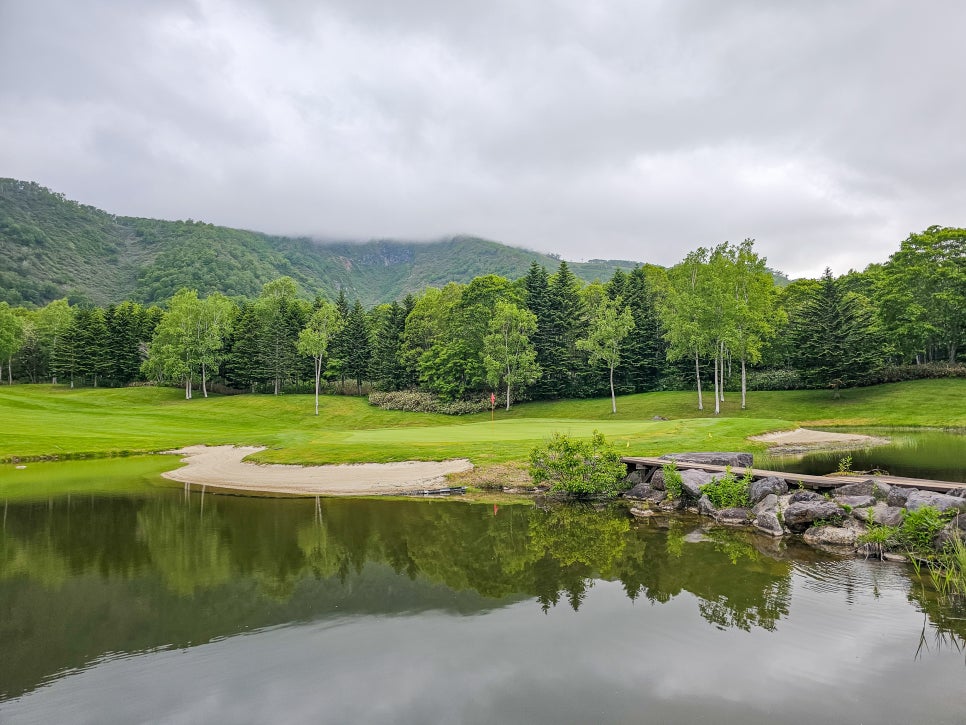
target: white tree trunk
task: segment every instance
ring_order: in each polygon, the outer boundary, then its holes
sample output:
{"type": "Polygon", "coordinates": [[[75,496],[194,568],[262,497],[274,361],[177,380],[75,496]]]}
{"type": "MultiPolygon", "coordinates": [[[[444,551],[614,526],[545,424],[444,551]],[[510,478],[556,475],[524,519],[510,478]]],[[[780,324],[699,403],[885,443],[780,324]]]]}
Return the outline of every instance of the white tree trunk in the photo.
{"type": "Polygon", "coordinates": [[[714,387],[715,409],[715,415],[720,415],[719,382],[719,359],[716,351],[714,358],[714,387]]]}
{"type": "Polygon", "coordinates": [[[724,389],[725,367],[724,344],[722,340],[720,343],[720,371],[719,369],[720,380],[719,393],[721,402],[724,402],[724,389]]]}
{"type": "Polygon", "coordinates": [[[205,363],[202,363],[202,387],[203,397],[207,399],[208,395],[206,385],[206,367],[205,363]]]}
{"type": "Polygon", "coordinates": [[[700,373],[698,352],[696,350],[695,357],[695,366],[697,386],[698,404],[698,409],[703,411],[703,404],[701,382],[700,373]]]}
{"type": "Polygon", "coordinates": [[[612,402],[612,414],[616,414],[616,399],[615,395],[613,377],[614,367],[610,365],[610,386],[612,402]]]}
{"type": "Polygon", "coordinates": [[[746,361],[743,354],[741,361],[741,409],[746,409],[746,361]]]}
{"type": "Polygon", "coordinates": [[[321,362],[321,356],[316,356],[315,361],[315,415],[319,416],[319,394],[320,384],[321,362]]]}
{"type": "Polygon", "coordinates": [[[12,386],[12,355],[8,359],[7,369],[8,373],[8,384],[12,386]]]}
{"type": "Polygon", "coordinates": [[[192,398],[191,383],[191,378],[189,374],[186,378],[185,399],[188,400],[192,398]]]}

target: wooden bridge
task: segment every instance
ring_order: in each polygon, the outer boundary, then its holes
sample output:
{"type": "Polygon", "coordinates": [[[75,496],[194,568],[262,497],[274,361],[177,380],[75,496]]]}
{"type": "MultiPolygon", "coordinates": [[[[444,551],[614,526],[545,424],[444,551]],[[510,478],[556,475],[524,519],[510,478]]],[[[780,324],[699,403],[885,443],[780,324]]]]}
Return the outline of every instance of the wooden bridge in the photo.
{"type": "MultiPolygon", "coordinates": [[[[833,488],[870,479],[892,485],[946,493],[956,489],[966,488],[966,483],[902,477],[883,475],[839,476],[822,476],[775,471],[735,466],[730,470],[740,476],[745,476],[749,470],[754,478],[775,477],[784,479],[791,487],[798,484],[810,488],[833,488]]],[[[678,469],[693,469],[716,473],[725,473],[728,468],[724,466],[671,460],[654,457],[623,457],[622,461],[626,464],[629,472],[641,469],[651,469],[656,470],[669,463],[674,463],[678,469]]],[[[645,481],[649,479],[653,472],[649,470],[645,477],[645,481]]]]}

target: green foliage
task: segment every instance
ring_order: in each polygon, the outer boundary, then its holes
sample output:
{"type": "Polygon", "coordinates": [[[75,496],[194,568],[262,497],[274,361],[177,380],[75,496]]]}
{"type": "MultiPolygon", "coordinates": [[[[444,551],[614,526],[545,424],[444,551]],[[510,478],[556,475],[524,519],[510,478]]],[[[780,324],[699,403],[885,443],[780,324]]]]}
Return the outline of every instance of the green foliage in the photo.
{"type": "Polygon", "coordinates": [[[852,472],[852,455],[847,455],[839,459],[837,472],[845,474],[852,472]]]}
{"type": "Polygon", "coordinates": [[[680,499],[683,489],[683,480],[680,472],[673,461],[662,466],[665,489],[668,495],[672,499],[680,499]]]}
{"type": "Polygon", "coordinates": [[[904,510],[904,516],[897,535],[898,542],[904,547],[915,554],[928,557],[934,554],[933,541],[953,515],[953,512],[941,512],[932,506],[924,506],[913,511],[904,510]]]}
{"type": "Polygon", "coordinates": [[[621,297],[611,300],[606,298],[600,302],[592,318],[588,336],[577,341],[577,348],[589,353],[590,364],[601,362],[608,366],[612,408],[612,412],[616,414],[616,403],[614,385],[614,370],[621,361],[621,344],[634,327],[635,323],[630,309],[625,306],[621,297]]]}
{"type": "Polygon", "coordinates": [[[615,447],[607,443],[600,431],[595,431],[590,441],[582,441],[556,432],[547,444],[532,449],[530,455],[530,475],[536,484],[548,482],[551,490],[577,496],[588,495],[615,495],[627,487],[623,480],[626,475],[626,467],[615,447]]]}
{"type": "Polygon", "coordinates": [[[533,383],[542,373],[536,361],[536,354],[530,339],[537,327],[536,315],[526,309],[522,309],[510,302],[498,300],[490,323],[488,334],[483,338],[484,352],[484,362],[487,382],[496,388],[502,380],[506,387],[506,409],[510,410],[511,398],[511,391],[533,383]]]}
{"type": "Polygon", "coordinates": [[[725,474],[700,488],[701,493],[707,496],[714,506],[718,509],[740,507],[746,507],[750,504],[748,487],[751,480],[750,473],[739,479],[727,466],[725,474]]]}
{"type": "Polygon", "coordinates": [[[475,400],[444,401],[434,394],[420,391],[409,390],[400,391],[373,392],[368,396],[369,403],[385,410],[431,413],[438,413],[448,415],[461,415],[484,412],[490,409],[490,402],[482,398],[475,400]]]}

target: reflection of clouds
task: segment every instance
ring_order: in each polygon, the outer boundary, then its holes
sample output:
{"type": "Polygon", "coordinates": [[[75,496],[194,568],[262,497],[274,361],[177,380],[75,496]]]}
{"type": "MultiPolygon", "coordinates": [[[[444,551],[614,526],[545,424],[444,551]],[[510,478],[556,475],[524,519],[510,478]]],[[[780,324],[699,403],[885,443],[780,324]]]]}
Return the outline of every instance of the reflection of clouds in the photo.
{"type": "Polygon", "coordinates": [[[934,722],[964,711],[963,667],[959,653],[938,653],[915,663],[913,657],[922,622],[900,587],[882,586],[876,599],[869,590],[854,593],[849,604],[841,593],[815,591],[796,573],[790,615],[779,622],[777,632],[716,630],[698,617],[695,598],[686,593],[663,605],[629,601],[617,583],[598,581],[578,613],[561,606],[545,614],[531,601],[466,618],[434,612],[401,617],[357,616],[322,623],[265,630],[184,650],[157,652],[101,663],[0,706],[3,723],[42,722],[341,722],[582,722],[624,720],[639,722],[758,722],[934,722]]]}

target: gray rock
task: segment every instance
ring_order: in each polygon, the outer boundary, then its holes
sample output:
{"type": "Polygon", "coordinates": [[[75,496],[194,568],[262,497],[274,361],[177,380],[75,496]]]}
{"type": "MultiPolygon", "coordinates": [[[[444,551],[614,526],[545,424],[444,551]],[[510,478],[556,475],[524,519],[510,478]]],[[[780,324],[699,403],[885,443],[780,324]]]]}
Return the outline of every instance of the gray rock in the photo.
{"type": "Polygon", "coordinates": [[[891,507],[881,502],[870,508],[866,508],[854,509],[852,513],[853,518],[863,523],[868,523],[870,514],[873,523],[885,526],[897,526],[901,524],[903,516],[903,508],[899,507],[891,507]]]}
{"type": "Polygon", "coordinates": [[[844,495],[846,496],[834,495],[834,501],[840,505],[844,506],[848,506],[854,509],[859,508],[866,508],[876,505],[876,499],[871,495],[844,495]]]}
{"type": "Polygon", "coordinates": [[[664,471],[659,468],[653,474],[650,482],[653,488],[657,490],[665,490],[665,482],[664,471]]]}
{"type": "Polygon", "coordinates": [[[771,512],[766,511],[756,515],[754,522],[754,527],[764,533],[777,537],[783,536],[784,532],[782,525],[776,514],[771,512]]]}
{"type": "Polygon", "coordinates": [[[803,489],[793,492],[789,500],[791,504],[811,501],[819,501],[824,500],[823,496],[814,491],[803,489]]]}
{"type": "Polygon", "coordinates": [[[631,507],[630,510],[631,515],[640,518],[645,518],[650,517],[656,515],[656,512],[650,509],[643,509],[635,507],[631,507]]]}
{"type": "Polygon", "coordinates": [[[721,524],[741,526],[749,524],[752,518],[750,509],[744,508],[727,508],[718,511],[715,517],[716,521],[721,524]]]}
{"type": "MultiPolygon", "coordinates": [[[[817,526],[809,528],[804,534],[805,543],[832,546],[854,546],[860,531],[859,528],[853,525],[839,526],[817,526]]],[[[849,524],[855,523],[850,521],[849,524]]]]}
{"type": "Polygon", "coordinates": [[[768,512],[776,512],[779,501],[778,495],[773,494],[768,494],[752,507],[752,514],[756,516],[761,513],[768,512]]]}
{"type": "Polygon", "coordinates": [[[682,485],[682,496],[697,501],[702,495],[700,488],[714,480],[715,474],[693,469],[689,469],[681,471],[682,485]]]}
{"type": "Polygon", "coordinates": [[[836,497],[841,496],[874,496],[875,483],[870,479],[854,483],[847,484],[836,488],[834,494],[836,497]]]}
{"type": "Polygon", "coordinates": [[[698,513],[701,515],[713,517],[718,513],[717,510],[712,503],[707,495],[702,495],[698,502],[697,507],[698,513]]]}
{"type": "Polygon", "coordinates": [[[941,511],[953,510],[966,511],[966,499],[930,491],[921,491],[913,489],[908,495],[905,506],[909,511],[914,511],[925,506],[931,506],[941,511]]]}
{"type": "Polygon", "coordinates": [[[684,462],[713,465],[739,467],[751,467],[753,463],[753,455],[748,453],[728,452],[693,452],[685,453],[667,454],[660,457],[663,459],[684,462]]]}
{"type": "Polygon", "coordinates": [[[817,501],[800,501],[791,504],[784,513],[785,524],[793,533],[803,533],[815,520],[827,519],[843,515],[843,510],[834,502],[822,499],[817,501]]]}
{"type": "Polygon", "coordinates": [[[962,487],[960,488],[954,489],[946,492],[948,495],[961,498],[966,498],[966,487],[962,487]]]}
{"type": "Polygon", "coordinates": [[[891,491],[892,487],[890,484],[876,480],[874,484],[873,496],[882,501],[886,501],[891,491]]]}
{"type": "Polygon", "coordinates": [[[957,514],[943,529],[933,540],[933,546],[937,549],[941,550],[947,546],[953,544],[956,539],[962,541],[966,540],[966,514],[957,514]]]}
{"type": "Polygon", "coordinates": [[[643,483],[646,476],[647,470],[643,468],[639,468],[633,470],[628,473],[624,480],[632,485],[632,486],[643,483]]]}
{"type": "Polygon", "coordinates": [[[667,497],[666,491],[657,490],[653,490],[646,496],[646,500],[657,503],[664,501],[667,497]]]}
{"type": "Polygon", "coordinates": [[[896,507],[905,507],[906,501],[911,492],[918,490],[899,486],[892,486],[886,498],[886,502],[889,506],[896,507]]]}
{"type": "Polygon", "coordinates": [[[783,495],[788,492],[788,486],[784,479],[776,477],[766,477],[752,482],[749,487],[749,500],[751,504],[756,504],[769,494],[779,495],[783,495]]]}
{"type": "Polygon", "coordinates": [[[653,490],[649,484],[645,483],[638,483],[623,494],[624,497],[630,499],[642,500],[648,497],[649,494],[653,492],[653,490]]]}

